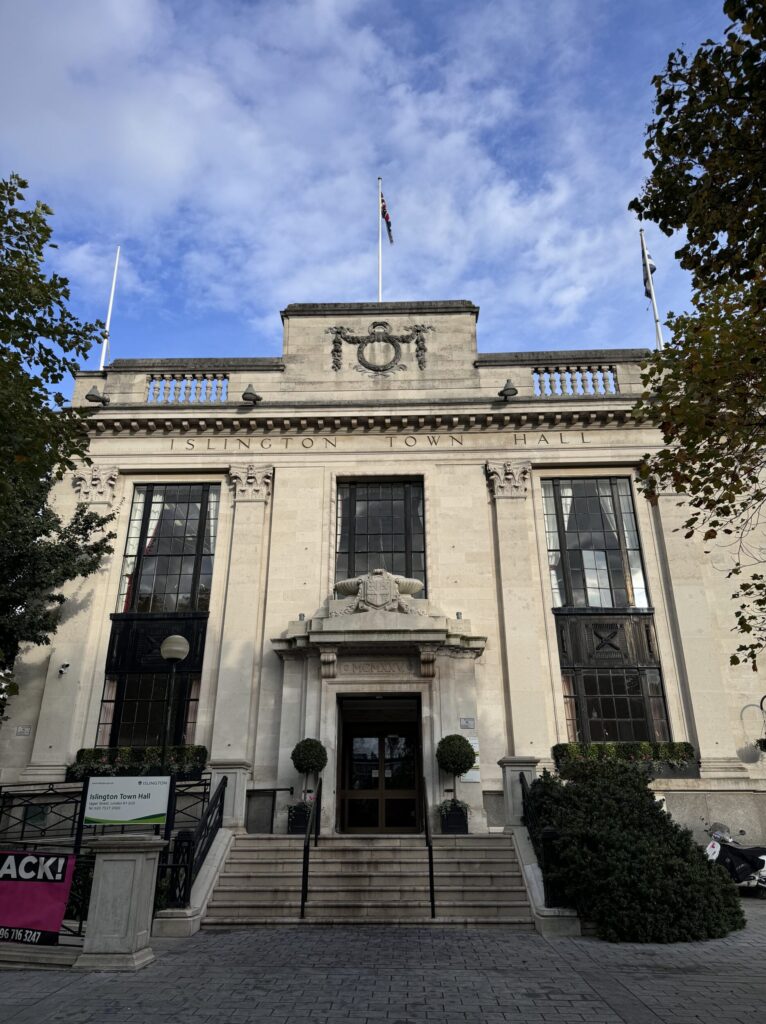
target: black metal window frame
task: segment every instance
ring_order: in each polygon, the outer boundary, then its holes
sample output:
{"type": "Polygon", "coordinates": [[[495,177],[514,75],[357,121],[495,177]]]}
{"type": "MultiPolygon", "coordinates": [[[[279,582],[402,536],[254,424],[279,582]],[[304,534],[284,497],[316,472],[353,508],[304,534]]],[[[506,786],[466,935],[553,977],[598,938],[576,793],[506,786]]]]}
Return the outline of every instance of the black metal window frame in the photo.
{"type": "MultiPolygon", "coordinates": [[[[391,567],[382,566],[395,574],[420,579],[425,585],[417,597],[425,597],[427,593],[427,549],[425,511],[425,488],[423,476],[415,477],[387,477],[347,478],[338,480],[336,497],[337,505],[336,513],[335,576],[336,581],[361,575],[378,567],[369,565],[369,557],[365,557],[367,564],[363,569],[358,567],[357,554],[368,556],[374,552],[356,552],[356,512],[359,500],[404,501],[402,534],[392,528],[391,535],[404,537],[402,547],[391,551],[391,567]],[[403,487],[403,498],[358,498],[359,489],[377,486],[403,487]],[[349,502],[348,533],[345,539],[342,534],[342,503],[345,491],[349,502]],[[422,510],[421,531],[413,531],[413,520],[417,514],[413,509],[413,501],[419,497],[422,510]],[[403,556],[403,570],[395,568],[397,562],[394,556],[403,556]],[[422,534],[422,550],[415,550],[418,541],[412,539],[422,534]],[[422,557],[422,568],[413,564],[418,557],[422,557]],[[342,568],[344,555],[347,559],[346,568],[342,568]]],[[[373,553],[386,555],[382,551],[373,553]]],[[[376,535],[368,533],[367,537],[376,535]]]]}
{"type": "MultiPolygon", "coordinates": [[[[650,609],[650,597],[633,492],[630,477],[618,476],[579,477],[575,476],[550,478],[543,479],[544,520],[549,566],[549,571],[553,574],[551,556],[558,552],[564,584],[565,594],[561,595],[557,587],[551,582],[555,602],[557,594],[562,598],[562,602],[557,608],[592,610],[602,608],[612,614],[617,610],[637,608],[643,610],[650,609]],[[612,569],[606,559],[606,571],[609,583],[608,587],[613,604],[589,605],[588,600],[588,585],[581,588],[574,586],[569,551],[583,552],[590,549],[582,546],[570,547],[567,540],[567,533],[561,493],[562,483],[608,483],[616,525],[616,534],[620,563],[626,599],[624,604],[614,602],[615,592],[624,589],[616,585],[612,569]],[[621,498],[628,494],[634,525],[635,545],[629,547],[621,498]],[[547,487],[551,488],[555,509],[555,530],[558,542],[558,550],[551,547],[550,513],[544,509],[547,487]],[[575,603],[575,591],[584,589],[585,600],[581,603],[575,603]],[[637,589],[633,579],[637,567],[643,587],[637,589]],[[645,594],[645,604],[636,604],[636,590],[645,594]],[[636,555],[637,566],[631,564],[630,555],[634,551],[636,555]],[[621,492],[618,485],[621,481],[627,484],[626,491],[621,492]]],[[[604,591],[599,579],[599,591],[604,591]]],[[[581,531],[577,530],[579,540],[581,531]]],[[[597,574],[604,571],[596,569],[597,574]]]]}
{"type": "Polygon", "coordinates": [[[660,668],[608,667],[567,668],[562,671],[568,742],[608,742],[669,741],[670,735],[664,689],[660,668]]]}
{"type": "MultiPolygon", "coordinates": [[[[149,747],[162,745],[171,672],[146,672],[136,671],[107,676],[102,697],[96,743],[96,747],[149,747]],[[125,713],[129,708],[133,713],[126,722],[125,713]],[[140,705],[144,706],[146,713],[142,718],[140,705]]],[[[200,672],[179,672],[175,675],[168,744],[177,745],[193,743],[199,702],[200,672]]]]}
{"type": "MultiPolygon", "coordinates": [[[[212,483],[176,481],[164,483],[135,484],[122,567],[118,600],[118,612],[138,611],[147,614],[188,610],[205,610],[209,607],[210,589],[200,590],[200,577],[211,581],[214,559],[214,544],[209,552],[205,552],[206,541],[210,543],[208,516],[211,494],[215,493],[216,505],[215,509],[216,525],[220,502],[220,485],[212,483]],[[160,554],[147,551],[148,536],[155,493],[159,489],[167,490],[176,487],[200,488],[200,506],[193,551],[186,551],[188,534],[171,539],[182,541],[180,551],[160,554]],[[150,595],[150,608],[142,608],[141,580],[145,565],[150,558],[184,559],[193,557],[194,561],[191,577],[189,605],[187,609],[178,607],[178,593],[174,608],[153,608],[154,600],[161,595],[153,589],[150,595]],[[143,491],[143,506],[140,513],[140,523],[136,532],[138,518],[135,514],[138,494],[143,491]],[[211,563],[209,573],[202,573],[203,561],[207,557],[211,563]],[[135,552],[131,554],[130,547],[135,546],[135,552]]],[[[178,576],[179,582],[183,575],[180,569],[177,573],[156,574],[152,577],[153,583],[161,577],[166,580],[178,576]]],[[[163,503],[156,526],[161,526],[167,498],[163,494],[163,503]]],[[[187,515],[186,524],[194,519],[187,515]]]]}

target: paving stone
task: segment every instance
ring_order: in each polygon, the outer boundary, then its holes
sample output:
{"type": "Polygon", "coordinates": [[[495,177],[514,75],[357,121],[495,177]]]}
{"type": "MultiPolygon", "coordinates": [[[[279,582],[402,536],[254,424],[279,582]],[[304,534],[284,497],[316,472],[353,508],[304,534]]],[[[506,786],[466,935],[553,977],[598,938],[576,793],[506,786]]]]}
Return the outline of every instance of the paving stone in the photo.
{"type": "Polygon", "coordinates": [[[285,1024],[478,1024],[707,1024],[724,1009],[727,1024],[751,1024],[761,1018],[766,998],[766,903],[747,900],[748,929],[719,941],[673,945],[607,944],[594,939],[551,939],[501,928],[469,929],[294,926],[203,932],[187,940],[167,940],[157,943],[158,960],[138,974],[79,974],[58,969],[46,971],[10,969],[0,971],[0,1020],[5,1024],[285,1024]]]}

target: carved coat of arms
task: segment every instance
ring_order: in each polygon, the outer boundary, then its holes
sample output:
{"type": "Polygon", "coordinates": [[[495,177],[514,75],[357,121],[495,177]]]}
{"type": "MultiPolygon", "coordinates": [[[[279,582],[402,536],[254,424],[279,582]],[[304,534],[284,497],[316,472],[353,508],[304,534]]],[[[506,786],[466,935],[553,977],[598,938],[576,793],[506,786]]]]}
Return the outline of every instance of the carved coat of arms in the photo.
{"type": "Polygon", "coordinates": [[[416,611],[403,597],[416,593],[424,587],[421,581],[392,574],[383,569],[375,569],[370,573],[336,583],[336,592],[343,597],[356,596],[354,603],[343,610],[343,614],[371,611],[393,611],[410,614],[416,611]]]}

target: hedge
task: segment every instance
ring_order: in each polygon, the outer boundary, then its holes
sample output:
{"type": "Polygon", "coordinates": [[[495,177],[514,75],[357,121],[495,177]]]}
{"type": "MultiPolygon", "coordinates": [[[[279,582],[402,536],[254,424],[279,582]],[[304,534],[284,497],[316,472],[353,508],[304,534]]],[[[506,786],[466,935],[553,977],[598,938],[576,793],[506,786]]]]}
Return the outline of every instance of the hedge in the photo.
{"type": "Polygon", "coordinates": [[[657,764],[666,764],[674,768],[684,768],[696,761],[696,749],[688,742],[615,742],[611,743],[563,743],[555,745],[552,749],[552,754],[557,770],[562,771],[571,763],[590,762],[619,762],[645,765],[649,768],[657,764]]]}
{"type": "Polygon", "coordinates": [[[665,943],[719,938],[745,925],[736,887],[722,866],[709,862],[689,830],[683,828],[661,809],[649,787],[649,775],[638,766],[613,759],[571,761],[560,777],[544,772],[543,777],[533,782],[530,790],[531,812],[539,830],[550,825],[559,835],[552,841],[553,855],[543,864],[546,882],[562,895],[564,904],[575,908],[582,919],[593,923],[600,938],[612,941],[665,943]]]}
{"type": "Polygon", "coordinates": [[[199,777],[207,762],[208,756],[207,747],[200,745],[183,745],[167,747],[164,767],[162,761],[162,749],[158,747],[83,748],[78,751],[74,763],[68,767],[66,777],[68,781],[77,781],[96,776],[132,776],[168,774],[188,778],[199,777]]]}

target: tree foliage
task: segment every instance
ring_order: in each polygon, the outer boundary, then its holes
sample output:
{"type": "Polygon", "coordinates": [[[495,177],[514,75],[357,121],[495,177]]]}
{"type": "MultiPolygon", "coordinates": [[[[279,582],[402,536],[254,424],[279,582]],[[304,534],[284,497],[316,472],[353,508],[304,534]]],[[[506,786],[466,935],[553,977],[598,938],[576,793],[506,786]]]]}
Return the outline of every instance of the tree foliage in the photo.
{"type": "Polygon", "coordinates": [[[721,867],[708,861],[688,830],[678,825],[661,809],[648,785],[648,776],[641,768],[615,761],[583,761],[571,764],[563,774],[567,781],[547,773],[532,784],[530,798],[540,826],[553,826],[560,836],[554,841],[555,863],[545,863],[546,878],[584,919],[593,923],[600,938],[617,942],[682,942],[722,937],[745,924],[737,889],[721,867]]]}
{"type": "Polygon", "coordinates": [[[694,291],[692,311],[667,317],[672,338],[664,350],[653,355],[642,378],[647,391],[637,410],[661,426],[664,448],[645,457],[640,470],[646,494],[653,502],[664,489],[681,495],[689,511],[683,527],[686,536],[727,544],[731,558],[729,575],[737,578],[735,625],[743,637],[731,662],[749,661],[754,670],[766,644],[766,582],[761,567],[766,559],[764,452],[766,441],[766,145],[766,7],[757,0],[725,0],[724,11],[730,20],[723,42],[705,41],[691,58],[679,49],[670,55],[664,72],[653,79],[656,91],[655,118],[647,130],[645,154],[653,168],[640,196],[629,205],[644,219],[655,221],[666,234],[683,230],[685,239],[676,254],[682,266],[691,272],[694,291]]]}
{"type": "Polygon", "coordinates": [[[111,517],[99,516],[80,504],[67,524],[47,502],[51,481],[78,460],[87,458],[87,432],[83,413],[65,406],[64,395],[54,388],[78,368],[77,362],[101,336],[101,324],[80,322],[66,306],[70,296],[67,279],[44,273],[45,251],[51,246],[50,209],[39,201],[31,210],[24,205],[25,181],[15,174],[0,183],[0,388],[4,399],[0,406],[0,522],[3,528],[0,549],[0,668],[10,669],[22,643],[42,644],[56,628],[63,599],[59,588],[67,582],[95,571],[109,546],[111,535],[103,532],[111,517]]]}

